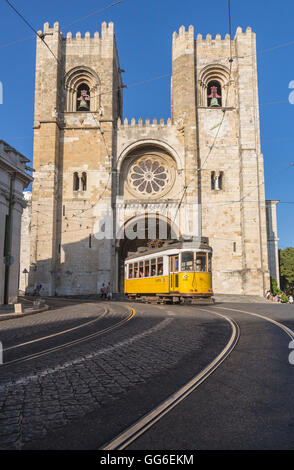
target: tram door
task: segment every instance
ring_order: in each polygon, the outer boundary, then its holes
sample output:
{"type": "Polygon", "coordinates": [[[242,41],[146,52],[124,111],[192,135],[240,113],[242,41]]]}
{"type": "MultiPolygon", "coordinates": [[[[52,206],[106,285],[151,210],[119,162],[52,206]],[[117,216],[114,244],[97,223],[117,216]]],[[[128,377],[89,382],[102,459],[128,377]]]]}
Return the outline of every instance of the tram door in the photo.
{"type": "Polygon", "coordinates": [[[174,255],[176,256],[170,256],[170,276],[169,280],[170,292],[178,292],[179,288],[179,255],[174,255]]]}

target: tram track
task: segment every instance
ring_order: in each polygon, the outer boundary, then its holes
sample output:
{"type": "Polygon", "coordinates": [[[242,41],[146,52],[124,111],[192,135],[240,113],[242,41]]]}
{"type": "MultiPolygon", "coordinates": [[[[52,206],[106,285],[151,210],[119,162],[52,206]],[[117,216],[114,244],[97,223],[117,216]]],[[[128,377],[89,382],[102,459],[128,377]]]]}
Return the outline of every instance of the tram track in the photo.
{"type": "Polygon", "coordinates": [[[85,322],[82,324],[56,333],[38,338],[25,342],[8,347],[2,350],[5,352],[32,344],[43,341],[62,335],[66,334],[85,327],[97,322],[104,318],[107,313],[108,313],[108,309],[105,308],[103,312],[99,317],[89,321],[85,322]]]}
{"type": "Polygon", "coordinates": [[[213,314],[226,320],[231,325],[231,335],[229,340],[226,345],[222,350],[201,372],[196,375],[186,384],[160,404],[113,439],[101,447],[100,450],[125,450],[129,445],[135,441],[150,428],[178,405],[202,384],[225,360],[232,352],[237,344],[240,336],[240,328],[236,321],[225,315],[209,310],[200,308],[199,310],[213,314]]]}
{"type": "MultiPolygon", "coordinates": [[[[1,364],[1,369],[5,368],[12,365],[19,364],[35,359],[39,358],[52,353],[57,352],[75,345],[78,345],[112,331],[122,326],[132,319],[135,314],[135,310],[131,307],[127,307],[129,310],[129,315],[116,323],[105,328],[101,330],[89,334],[77,339],[52,347],[43,350],[35,353],[29,354],[25,356],[8,361],[1,364]]],[[[43,337],[37,338],[33,340],[18,344],[4,349],[4,352],[9,350],[21,348],[32,344],[50,339],[62,335],[67,334],[90,325],[100,320],[106,316],[109,312],[109,308],[105,308],[105,309],[101,316],[95,319],[74,327],[43,337]]]]}
{"type": "Polygon", "coordinates": [[[259,318],[271,323],[283,330],[291,339],[292,340],[294,340],[294,333],[290,328],[283,324],[277,321],[263,315],[252,312],[244,311],[246,310],[234,309],[226,307],[213,306],[212,308],[222,309],[227,311],[228,310],[245,314],[259,318]]]}
{"type": "MultiPolygon", "coordinates": [[[[178,405],[202,384],[225,360],[232,352],[237,344],[240,336],[240,328],[237,322],[229,316],[215,312],[215,310],[209,310],[201,308],[200,310],[218,315],[230,323],[232,331],[230,339],[224,348],[212,362],[186,384],[160,404],[117,436],[107,443],[102,446],[99,450],[122,450],[126,449],[150,428],[178,405]]],[[[214,306],[210,308],[245,314],[264,320],[274,325],[279,328],[294,341],[294,332],[287,326],[273,319],[260,314],[255,313],[244,310],[225,307],[214,306]]]]}

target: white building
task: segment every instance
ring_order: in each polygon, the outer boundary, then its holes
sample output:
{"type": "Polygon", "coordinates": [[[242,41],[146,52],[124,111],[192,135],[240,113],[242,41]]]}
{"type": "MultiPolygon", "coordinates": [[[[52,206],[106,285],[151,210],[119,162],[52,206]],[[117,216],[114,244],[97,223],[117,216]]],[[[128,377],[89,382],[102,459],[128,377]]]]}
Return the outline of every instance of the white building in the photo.
{"type": "Polygon", "coordinates": [[[23,194],[24,199],[26,202],[26,206],[23,211],[21,225],[21,234],[20,257],[20,263],[19,286],[19,290],[20,294],[25,294],[28,284],[28,280],[30,265],[30,236],[31,224],[32,192],[30,191],[25,191],[23,194]]]}
{"type": "Polygon", "coordinates": [[[278,243],[279,239],[278,237],[277,218],[277,214],[276,207],[279,202],[278,200],[266,200],[266,212],[267,228],[268,250],[268,259],[270,275],[271,277],[276,279],[279,287],[280,285],[279,259],[278,243]]]}
{"type": "Polygon", "coordinates": [[[23,195],[23,190],[32,182],[33,178],[27,173],[28,169],[27,164],[29,160],[16,150],[5,142],[0,139],[0,251],[3,255],[0,265],[0,304],[14,303],[17,301],[19,281],[20,251],[21,220],[23,209],[26,205],[23,195]]]}

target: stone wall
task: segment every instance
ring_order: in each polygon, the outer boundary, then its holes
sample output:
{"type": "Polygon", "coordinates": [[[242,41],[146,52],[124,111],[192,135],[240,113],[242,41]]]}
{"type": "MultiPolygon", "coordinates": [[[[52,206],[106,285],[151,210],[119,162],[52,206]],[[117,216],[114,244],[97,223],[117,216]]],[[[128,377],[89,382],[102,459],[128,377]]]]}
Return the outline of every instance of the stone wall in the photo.
{"type": "Polygon", "coordinates": [[[41,282],[47,295],[98,293],[103,282],[112,281],[114,291],[119,288],[119,273],[121,269],[121,240],[115,238],[115,230],[146,213],[150,209],[178,227],[180,235],[189,234],[207,236],[213,249],[213,283],[215,292],[262,295],[269,286],[263,159],[260,142],[255,34],[249,28],[244,32],[238,28],[234,39],[197,35],[196,40],[193,26],[173,34],[172,54],[171,118],[167,121],[122,119],[122,79],[112,23],[103,23],[101,37],[97,32],[92,38],[89,34],[63,37],[57,22],[52,29],[46,24],[43,31],[56,58],[52,56],[41,40],[37,42],[35,128],[34,165],[36,170],[32,202],[32,229],[30,285],[41,282]],[[91,99],[89,112],[83,112],[75,108],[78,84],[84,81],[89,85],[91,99]],[[100,232],[111,209],[114,217],[113,238],[108,240],[96,239],[94,234],[100,232]],[[217,81],[221,90],[221,102],[215,107],[209,106],[208,91],[212,81],[217,81]],[[144,166],[145,177],[141,180],[135,173],[138,163],[144,166]],[[126,209],[122,221],[118,213],[118,200],[126,209]]]}
{"type": "MultiPolygon", "coordinates": [[[[109,243],[98,242],[93,236],[96,221],[101,218],[101,214],[95,212],[95,205],[101,197],[110,199],[111,195],[113,148],[113,129],[121,110],[121,103],[113,99],[115,89],[121,86],[121,77],[112,23],[103,23],[101,37],[96,32],[92,39],[88,32],[83,38],[79,32],[74,38],[70,32],[65,39],[60,31],[59,24],[55,23],[53,29],[45,23],[43,32],[49,45],[56,57],[51,54],[41,40],[37,41],[35,120],[34,165],[36,171],[32,202],[32,225],[30,286],[33,287],[38,282],[42,283],[44,293],[51,295],[58,294],[79,294],[96,293],[102,283],[111,279],[111,254],[109,250],[109,243]],[[85,83],[90,87],[91,98],[89,111],[76,112],[77,88],[79,83],[85,83]],[[81,187],[74,188],[74,180],[77,176],[81,187]],[[82,185],[83,173],[86,177],[86,186],[82,185]]],[[[121,100],[116,92],[117,100],[121,100]]]]}

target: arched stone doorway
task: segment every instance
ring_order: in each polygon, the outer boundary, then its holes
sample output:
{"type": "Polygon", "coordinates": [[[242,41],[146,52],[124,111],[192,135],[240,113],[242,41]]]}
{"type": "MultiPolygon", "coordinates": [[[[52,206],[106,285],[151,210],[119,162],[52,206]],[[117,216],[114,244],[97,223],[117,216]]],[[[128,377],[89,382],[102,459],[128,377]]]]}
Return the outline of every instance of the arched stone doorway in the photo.
{"type": "Polygon", "coordinates": [[[117,248],[116,246],[118,265],[118,286],[119,292],[124,293],[124,263],[125,259],[128,255],[137,251],[141,247],[151,246],[153,244],[164,242],[167,240],[177,240],[181,238],[178,228],[175,225],[170,219],[158,214],[144,215],[133,217],[127,221],[122,229],[124,237],[117,241],[117,248]]]}

